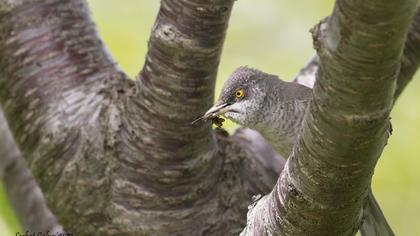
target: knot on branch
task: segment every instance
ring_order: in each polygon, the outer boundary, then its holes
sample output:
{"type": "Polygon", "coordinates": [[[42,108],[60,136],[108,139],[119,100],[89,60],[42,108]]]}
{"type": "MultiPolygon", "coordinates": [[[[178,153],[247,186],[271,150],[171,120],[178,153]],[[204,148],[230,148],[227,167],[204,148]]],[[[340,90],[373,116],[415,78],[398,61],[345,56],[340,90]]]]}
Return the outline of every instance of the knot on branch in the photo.
{"type": "Polygon", "coordinates": [[[155,35],[156,37],[166,41],[171,41],[173,42],[178,37],[179,33],[175,32],[175,29],[171,26],[173,25],[167,25],[157,24],[153,31],[155,32],[155,35]]]}

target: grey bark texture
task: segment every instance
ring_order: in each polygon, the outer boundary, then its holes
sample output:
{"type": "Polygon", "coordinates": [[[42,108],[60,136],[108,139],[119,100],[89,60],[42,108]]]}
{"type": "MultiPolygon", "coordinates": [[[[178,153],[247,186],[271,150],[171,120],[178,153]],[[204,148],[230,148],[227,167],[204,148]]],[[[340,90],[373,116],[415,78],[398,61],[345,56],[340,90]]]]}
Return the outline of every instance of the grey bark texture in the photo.
{"type": "MultiPolygon", "coordinates": [[[[398,1],[391,3],[379,0],[365,5],[360,1],[338,1],[334,15],[320,26],[315,35],[320,57],[320,69],[315,96],[303,135],[293,157],[287,163],[279,179],[285,161],[254,131],[243,128],[231,136],[219,128],[213,131],[209,123],[189,124],[212,104],[217,71],[233,0],[163,0],[150,37],[146,63],[134,82],[121,72],[99,38],[84,0],[0,0],[0,101],[13,137],[8,133],[7,124],[0,119],[0,148],[0,172],[21,221],[28,230],[62,230],[56,218],[67,232],[82,235],[238,235],[246,224],[248,205],[253,205],[245,232],[261,235],[268,233],[287,235],[299,235],[309,232],[319,235],[353,234],[360,224],[360,212],[373,169],[385,141],[385,128],[406,31],[415,1],[398,1]],[[369,97],[352,93],[359,85],[372,92],[369,97]],[[43,193],[47,204],[56,217],[51,214],[25,165],[27,165],[43,193]],[[343,140],[339,143],[318,142],[320,133],[329,140],[343,140]],[[340,134],[329,128],[331,124],[347,131],[340,134]],[[18,199],[18,191],[31,191],[28,196],[18,199]],[[380,50],[365,47],[372,41],[380,50]],[[357,9],[346,18],[342,12],[357,9]],[[346,54],[341,50],[350,51],[356,48],[363,50],[346,54]],[[380,83],[383,89],[373,88],[373,83],[380,83]],[[37,220],[25,219],[30,215],[37,216],[37,220]],[[259,201],[255,196],[268,194],[259,201]],[[296,219],[303,220],[301,225],[296,224],[296,219]],[[377,18],[367,17],[373,12],[377,18]],[[356,67],[358,74],[350,74],[356,67]],[[282,213],[278,218],[271,213],[282,213]],[[325,115],[319,116],[321,107],[325,115]],[[366,32],[369,37],[357,34],[366,32]],[[328,25],[326,31],[319,29],[328,25]],[[385,24],[376,24],[381,19],[385,24]]],[[[414,55],[406,70],[413,70],[406,77],[408,82],[418,65],[418,44],[406,52],[414,55]]]]}
{"type": "MultiPolygon", "coordinates": [[[[78,235],[96,234],[107,235],[166,235],[171,234],[194,235],[237,235],[244,225],[247,207],[253,194],[268,191],[273,186],[276,176],[273,172],[265,173],[264,159],[252,159],[255,149],[263,153],[268,147],[259,145],[253,148],[253,143],[240,136],[241,132],[230,138],[223,132],[213,132],[209,123],[203,123],[193,127],[189,123],[212,104],[217,67],[233,1],[163,1],[151,35],[146,63],[135,83],[127,79],[103,47],[84,1],[43,1],[0,1],[0,20],[9,24],[1,24],[0,33],[0,101],[15,139],[44,194],[48,205],[68,232],[78,235]],[[254,170],[254,178],[247,177],[248,169],[254,170]]],[[[37,230],[37,224],[26,226],[31,230],[37,230]]]]}
{"type": "Polygon", "coordinates": [[[39,232],[56,232],[63,233],[63,229],[59,224],[56,218],[47,207],[43,194],[27,166],[9,130],[2,111],[0,109],[0,178],[6,190],[6,193],[17,215],[21,222],[23,228],[30,228],[34,231],[39,232]]]}
{"type": "MultiPolygon", "coordinates": [[[[400,64],[400,71],[398,75],[397,81],[397,85],[394,96],[394,102],[398,99],[405,87],[411,80],[416,72],[418,68],[420,61],[420,8],[417,8],[416,13],[411,23],[409,32],[408,32],[400,64]]],[[[316,79],[316,73],[319,67],[319,59],[318,55],[314,55],[309,61],[301,70],[296,76],[293,81],[302,84],[311,88],[314,86],[316,79]]]]}
{"type": "Polygon", "coordinates": [[[273,191],[254,204],[248,215],[248,223],[241,235],[354,235],[359,228],[363,218],[362,211],[375,165],[386,143],[388,136],[389,120],[406,34],[418,1],[383,1],[337,0],[332,16],[320,22],[313,30],[314,45],[319,57],[319,67],[314,88],[314,96],[305,119],[303,131],[291,156],[288,160],[273,191]]]}

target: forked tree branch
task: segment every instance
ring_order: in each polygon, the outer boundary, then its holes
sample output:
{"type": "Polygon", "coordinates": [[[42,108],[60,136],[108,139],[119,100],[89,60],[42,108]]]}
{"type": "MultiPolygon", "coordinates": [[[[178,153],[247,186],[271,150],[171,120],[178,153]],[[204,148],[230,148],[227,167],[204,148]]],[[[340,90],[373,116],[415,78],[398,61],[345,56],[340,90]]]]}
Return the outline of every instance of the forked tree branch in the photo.
{"type": "Polygon", "coordinates": [[[220,235],[237,233],[243,226],[243,217],[249,198],[237,172],[232,170],[239,166],[239,160],[232,161],[225,157],[226,141],[217,141],[219,135],[213,135],[207,122],[192,128],[190,122],[203,112],[212,101],[217,68],[220,58],[222,45],[233,1],[162,1],[162,6],[152,33],[146,64],[139,77],[137,89],[121,74],[104,51],[87,11],[84,1],[27,1],[24,5],[3,3],[1,18],[6,23],[1,30],[0,53],[2,68],[0,82],[2,86],[0,100],[17,141],[36,178],[44,192],[49,206],[69,232],[76,234],[130,235],[149,234],[198,234],[206,232],[220,235]],[[236,208],[225,210],[234,203],[236,208]]]}
{"type": "Polygon", "coordinates": [[[303,132],[276,185],[271,193],[256,203],[248,216],[248,223],[242,235],[354,235],[358,229],[362,218],[362,209],[375,164],[386,142],[389,123],[388,118],[393,102],[393,96],[406,34],[417,3],[411,0],[387,2],[383,1],[337,0],[332,16],[320,23],[315,29],[313,34],[320,61],[314,92],[314,98],[305,119],[303,132]]]}
{"type": "MultiPolygon", "coordinates": [[[[152,234],[182,234],[235,235],[243,228],[247,206],[251,195],[270,192],[285,162],[255,132],[245,129],[230,137],[220,131],[212,132],[209,124],[202,123],[191,128],[190,123],[210,106],[213,98],[215,78],[228,21],[233,2],[201,0],[163,1],[149,43],[149,50],[144,67],[139,75],[135,86],[120,72],[104,49],[83,0],[1,1],[0,6],[0,20],[9,24],[0,24],[0,100],[19,145],[46,197],[48,204],[69,232],[76,234],[127,235],[152,234]]],[[[292,198],[302,200],[300,191],[307,191],[301,186],[291,185],[286,189],[292,198]]],[[[9,175],[11,185],[23,179],[32,182],[27,171],[20,175],[9,175]]],[[[253,225],[252,230],[263,235],[266,228],[253,225]]],[[[288,163],[285,173],[298,170],[291,167],[297,161],[288,163]]],[[[304,149],[297,149],[296,155],[301,155],[304,149]]],[[[309,211],[302,211],[306,220],[309,211]]],[[[17,162],[20,169],[26,163],[17,162]]],[[[276,197],[278,192],[274,191],[270,196],[276,197]]],[[[50,215],[45,211],[44,218],[50,215]]],[[[28,197],[25,202],[32,202],[28,197]]]]}

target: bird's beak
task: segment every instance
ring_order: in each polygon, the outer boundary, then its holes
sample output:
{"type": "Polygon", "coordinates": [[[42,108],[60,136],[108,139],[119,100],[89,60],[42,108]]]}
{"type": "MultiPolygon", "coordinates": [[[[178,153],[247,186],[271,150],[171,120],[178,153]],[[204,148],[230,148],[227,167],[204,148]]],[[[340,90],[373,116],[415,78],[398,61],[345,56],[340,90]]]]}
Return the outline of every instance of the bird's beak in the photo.
{"type": "Polygon", "coordinates": [[[214,118],[227,112],[230,111],[230,105],[232,104],[226,103],[217,103],[212,107],[202,116],[195,120],[191,122],[191,124],[195,124],[197,122],[201,120],[210,119],[214,118]]]}
{"type": "Polygon", "coordinates": [[[206,119],[215,117],[221,115],[229,111],[229,106],[232,104],[226,103],[217,103],[212,107],[204,114],[203,118],[207,118],[206,119]]]}

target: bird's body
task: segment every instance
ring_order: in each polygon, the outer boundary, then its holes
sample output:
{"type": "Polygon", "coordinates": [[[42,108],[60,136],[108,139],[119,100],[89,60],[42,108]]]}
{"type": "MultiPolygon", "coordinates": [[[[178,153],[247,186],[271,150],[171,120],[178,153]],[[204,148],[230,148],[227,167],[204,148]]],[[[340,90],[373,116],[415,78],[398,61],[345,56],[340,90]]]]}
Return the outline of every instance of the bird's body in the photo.
{"type": "Polygon", "coordinates": [[[259,131],[278,153],[287,158],[290,154],[302,127],[304,115],[312,97],[312,93],[311,89],[299,84],[281,81],[279,78],[272,78],[272,85],[270,89],[274,90],[267,94],[266,100],[261,109],[261,117],[258,122],[247,127],[259,131]]]}
{"type": "Polygon", "coordinates": [[[257,70],[246,67],[240,67],[231,76],[222,89],[222,93],[219,99],[219,104],[227,105],[230,109],[223,113],[224,116],[239,124],[253,129],[259,131],[278,153],[285,157],[288,157],[301,130],[304,116],[312,96],[312,89],[302,85],[294,83],[282,81],[277,76],[268,74],[257,70]],[[240,98],[235,98],[234,93],[239,90],[244,90],[244,95],[240,98]]]}
{"type": "MultiPolygon", "coordinates": [[[[302,129],[305,113],[312,98],[312,89],[299,84],[282,81],[277,76],[268,74],[257,70],[246,67],[240,67],[235,71],[225,83],[222,89],[221,95],[215,105],[207,111],[203,118],[212,118],[221,115],[243,126],[251,128],[260,132],[264,138],[268,141],[277,152],[286,158],[290,155],[302,129]]],[[[364,210],[364,215],[365,219],[360,229],[362,236],[393,236],[393,233],[382,213],[369,188],[368,200],[364,210]]]]}

